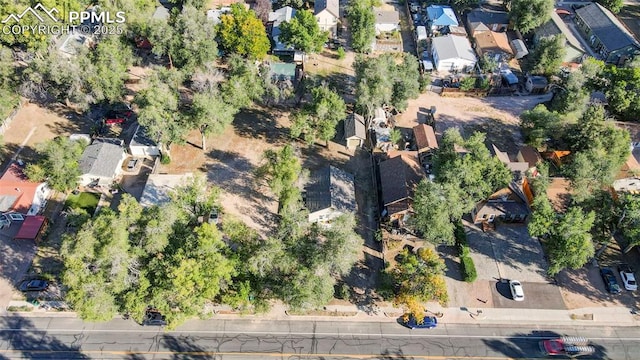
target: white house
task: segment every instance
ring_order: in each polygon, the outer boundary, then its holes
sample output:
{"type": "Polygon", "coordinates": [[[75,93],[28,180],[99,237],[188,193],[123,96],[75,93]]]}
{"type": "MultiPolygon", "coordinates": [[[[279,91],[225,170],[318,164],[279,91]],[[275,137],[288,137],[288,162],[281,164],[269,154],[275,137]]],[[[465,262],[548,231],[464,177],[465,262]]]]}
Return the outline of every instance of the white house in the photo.
{"type": "Polygon", "coordinates": [[[314,174],[310,183],[305,189],[305,204],[309,212],[309,221],[314,222],[327,223],[343,214],[355,212],[357,206],[355,198],[355,188],[353,176],[333,166],[329,166],[322,169],[314,174]]]}
{"type": "Polygon", "coordinates": [[[271,36],[274,43],[273,52],[276,53],[292,52],[295,50],[292,48],[287,46],[279,41],[280,29],[280,25],[285,22],[289,22],[296,14],[296,10],[290,6],[286,6],[269,13],[268,22],[272,24],[271,36]]]}
{"type": "Polygon", "coordinates": [[[474,67],[477,63],[477,59],[473,49],[467,38],[459,36],[447,35],[448,36],[434,37],[432,41],[432,57],[437,71],[463,71],[474,67]]]}
{"type": "Polygon", "coordinates": [[[392,32],[400,29],[400,19],[398,11],[383,11],[378,9],[374,9],[376,14],[376,22],[375,24],[376,34],[387,32],[392,32]]]}
{"type": "Polygon", "coordinates": [[[314,14],[318,22],[319,26],[322,31],[329,31],[330,37],[335,38],[337,35],[337,31],[338,21],[340,17],[339,8],[339,0],[316,0],[314,6],[314,14]]]}
{"type": "Polygon", "coordinates": [[[141,157],[160,156],[160,149],[158,145],[152,140],[148,137],[146,133],[145,128],[140,125],[138,125],[129,143],[128,149],[132,156],[137,157],[141,157]]]}
{"type": "Polygon", "coordinates": [[[84,186],[94,183],[98,185],[107,186],[111,184],[122,171],[122,164],[127,156],[123,148],[123,141],[119,139],[105,138],[97,138],[89,145],[85,149],[79,162],[81,173],[79,183],[84,186]]]}

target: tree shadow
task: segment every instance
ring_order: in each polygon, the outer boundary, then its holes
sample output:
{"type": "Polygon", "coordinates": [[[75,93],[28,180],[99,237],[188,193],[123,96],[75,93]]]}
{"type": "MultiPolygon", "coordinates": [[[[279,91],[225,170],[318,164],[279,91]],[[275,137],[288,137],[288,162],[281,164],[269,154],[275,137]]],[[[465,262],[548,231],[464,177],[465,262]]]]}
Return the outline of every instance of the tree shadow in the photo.
{"type": "Polygon", "coordinates": [[[236,115],[233,122],[233,126],[236,134],[241,137],[264,140],[268,143],[273,144],[280,144],[286,142],[289,138],[289,129],[280,125],[276,120],[280,113],[269,108],[261,108],[255,107],[248,109],[244,109],[236,115]]]}
{"type": "Polygon", "coordinates": [[[81,343],[77,344],[78,339],[82,339],[83,335],[79,329],[77,336],[68,336],[70,343],[67,343],[44,331],[36,328],[30,319],[17,316],[18,317],[0,317],[0,340],[11,347],[12,351],[21,353],[21,358],[30,359],[55,358],[56,359],[91,359],[88,355],[82,353],[81,347],[81,343]]]}
{"type": "Polygon", "coordinates": [[[60,103],[54,103],[47,106],[46,108],[61,117],[65,118],[67,120],[62,120],[47,124],[46,127],[54,134],[58,136],[65,136],[74,133],[90,133],[91,130],[96,124],[95,120],[85,114],[76,111],[60,103]]]}
{"type": "Polygon", "coordinates": [[[21,148],[20,144],[12,143],[4,143],[1,148],[2,166],[0,170],[4,173],[13,160],[12,159],[15,155],[17,160],[18,159],[22,160],[26,163],[31,163],[35,162],[38,158],[36,149],[34,147],[26,145],[21,148]],[[18,154],[17,156],[14,154],[18,154]]]}
{"type": "Polygon", "coordinates": [[[381,355],[378,359],[385,360],[406,360],[413,359],[413,356],[408,356],[410,357],[405,356],[402,350],[386,350],[381,353],[381,355]]]}
{"type": "Polygon", "coordinates": [[[196,344],[194,340],[187,336],[182,336],[164,335],[161,340],[162,345],[173,354],[170,359],[175,360],[207,359],[214,359],[217,357],[209,353],[212,350],[208,350],[196,344]]]}
{"type": "Polygon", "coordinates": [[[463,281],[462,273],[461,273],[459,260],[457,260],[457,251],[455,246],[442,245],[438,245],[437,250],[440,255],[444,260],[445,264],[445,276],[454,280],[463,281]]]}

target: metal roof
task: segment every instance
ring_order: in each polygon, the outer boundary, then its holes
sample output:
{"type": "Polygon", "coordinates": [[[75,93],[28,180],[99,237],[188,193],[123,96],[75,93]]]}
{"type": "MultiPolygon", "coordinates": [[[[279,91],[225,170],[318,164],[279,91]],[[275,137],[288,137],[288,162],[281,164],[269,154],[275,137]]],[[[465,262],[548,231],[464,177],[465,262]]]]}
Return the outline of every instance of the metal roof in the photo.
{"type": "Polygon", "coordinates": [[[610,51],[616,50],[630,45],[634,45],[640,47],[638,43],[626,29],[622,23],[608,10],[597,3],[593,3],[576,10],[576,16],[580,17],[604,46],[610,51]]]}
{"type": "Polygon", "coordinates": [[[464,37],[452,35],[446,35],[448,36],[434,37],[432,41],[432,48],[436,51],[439,61],[455,58],[460,58],[476,62],[477,59],[469,41],[464,37]]]}
{"type": "Polygon", "coordinates": [[[430,5],[427,9],[428,18],[432,23],[432,25],[439,26],[450,26],[448,25],[458,26],[458,22],[455,13],[452,8],[448,6],[434,5],[430,5]]]}

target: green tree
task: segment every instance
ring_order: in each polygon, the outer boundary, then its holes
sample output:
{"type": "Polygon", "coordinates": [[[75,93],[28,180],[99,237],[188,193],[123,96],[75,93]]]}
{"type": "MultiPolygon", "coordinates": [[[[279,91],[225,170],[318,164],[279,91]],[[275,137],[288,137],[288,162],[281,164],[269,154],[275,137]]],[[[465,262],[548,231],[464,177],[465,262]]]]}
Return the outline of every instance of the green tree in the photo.
{"type": "Polygon", "coordinates": [[[338,94],[327,87],[323,86],[312,89],[312,98],[311,102],[305,105],[301,111],[294,115],[293,122],[291,126],[291,136],[297,138],[303,134],[307,143],[312,144],[317,140],[322,140],[327,142],[334,137],[338,122],[346,117],[346,105],[343,100],[338,94]]]}
{"type": "Polygon", "coordinates": [[[536,148],[541,148],[548,143],[557,145],[562,140],[563,125],[559,115],[554,112],[550,112],[543,104],[539,104],[531,110],[525,110],[521,115],[521,127],[524,137],[526,143],[536,148]]]}
{"type": "Polygon", "coordinates": [[[265,92],[265,84],[256,66],[246,59],[242,59],[239,55],[233,55],[228,59],[229,71],[229,77],[227,81],[221,84],[221,93],[225,102],[238,109],[249,107],[255,101],[261,99],[265,92]]]}
{"type": "Polygon", "coordinates": [[[35,163],[26,165],[25,173],[30,180],[35,181],[46,181],[50,187],[58,191],[66,191],[77,187],[78,179],[80,175],[79,161],[87,144],[83,141],[72,141],[65,137],[58,137],[54,139],[38,145],[37,150],[39,160],[35,163]]]}
{"type": "Polygon", "coordinates": [[[189,120],[191,126],[197,129],[201,134],[203,151],[206,151],[206,137],[210,135],[219,135],[231,124],[238,109],[226,103],[218,93],[214,92],[195,93],[194,95],[189,120]]]}
{"type": "Polygon", "coordinates": [[[595,216],[593,212],[586,214],[578,207],[571,207],[565,214],[561,215],[555,224],[549,237],[545,243],[550,264],[548,272],[550,276],[554,276],[567,267],[573,269],[577,269],[583,266],[589,259],[593,257],[595,252],[590,231],[594,222],[595,216]]]}
{"type": "Polygon", "coordinates": [[[222,15],[220,23],[217,28],[221,46],[226,52],[233,53],[252,59],[263,59],[266,55],[270,47],[265,28],[261,20],[257,17],[255,12],[246,8],[240,4],[231,4],[231,13],[222,15]]]}
{"type": "Polygon", "coordinates": [[[374,43],[376,33],[375,26],[376,17],[370,0],[357,0],[350,3],[347,9],[347,19],[350,25],[352,36],[352,47],[356,52],[363,53],[369,52],[373,43],[374,43]]]}
{"type": "Polygon", "coordinates": [[[265,151],[263,155],[265,163],[256,170],[256,177],[260,179],[266,179],[267,183],[271,189],[279,197],[279,208],[281,212],[286,209],[297,199],[291,196],[291,190],[294,189],[300,173],[302,169],[298,157],[295,153],[294,149],[291,145],[287,145],[279,151],[271,150],[265,151]]]}
{"type": "Polygon", "coordinates": [[[565,41],[563,35],[557,35],[553,37],[541,39],[533,51],[528,56],[528,58],[524,65],[524,70],[536,74],[543,74],[548,76],[557,74],[563,61],[566,52],[565,45],[565,41]]]}
{"type": "Polygon", "coordinates": [[[467,204],[462,205],[459,201],[460,191],[454,187],[428,181],[422,181],[418,185],[415,191],[413,202],[413,208],[415,215],[411,220],[411,224],[420,231],[422,236],[425,240],[435,244],[453,244],[454,240],[455,220],[460,218],[468,207],[467,204]]]}
{"type": "Polygon", "coordinates": [[[637,114],[640,113],[640,67],[632,68],[620,68],[612,66],[606,68],[604,72],[604,76],[608,82],[605,92],[608,102],[610,110],[624,120],[631,121],[637,121],[637,114]]]}
{"type": "Polygon", "coordinates": [[[356,109],[368,117],[373,116],[374,110],[386,104],[390,104],[401,111],[406,109],[408,99],[415,98],[420,94],[419,72],[417,59],[409,54],[402,54],[403,61],[397,64],[393,54],[384,54],[378,57],[367,58],[360,56],[356,57],[354,65],[356,76],[356,109]]]}
{"type": "Polygon", "coordinates": [[[492,74],[497,68],[498,70],[498,64],[494,58],[488,54],[486,52],[480,59],[480,66],[484,74],[492,74]]]}
{"type": "Polygon", "coordinates": [[[550,235],[556,220],[556,214],[549,199],[548,198],[546,192],[536,195],[532,204],[532,215],[528,225],[528,231],[531,236],[535,237],[544,238],[550,235]]]}
{"type": "Polygon", "coordinates": [[[446,285],[444,281],[444,273],[445,267],[444,260],[440,258],[436,252],[432,249],[422,247],[415,253],[411,252],[405,248],[399,255],[400,259],[395,268],[390,271],[394,282],[397,288],[396,301],[406,305],[411,309],[411,304],[415,302],[421,303],[435,300],[444,306],[448,301],[448,297],[446,285]]]}
{"type": "Polygon", "coordinates": [[[176,72],[165,74],[154,74],[150,80],[150,86],[138,92],[134,101],[139,107],[138,120],[141,125],[146,127],[148,133],[161,147],[163,152],[168,154],[172,143],[183,141],[187,128],[183,121],[178,110],[178,97],[177,84],[169,77],[176,72]]]}
{"type": "Polygon", "coordinates": [[[203,12],[194,7],[189,5],[185,5],[177,16],[172,17],[171,23],[173,30],[173,35],[168,50],[173,64],[187,74],[191,73],[198,67],[215,59],[218,53],[217,44],[215,41],[215,28],[211,21],[208,20],[203,12]]]}
{"type": "Polygon", "coordinates": [[[317,20],[311,11],[307,10],[299,10],[289,22],[285,22],[280,25],[280,29],[281,33],[278,39],[285,44],[306,53],[316,53],[321,51],[328,38],[328,32],[320,30],[317,20]]]}
{"type": "Polygon", "coordinates": [[[634,246],[640,245],[640,196],[633,194],[627,194],[622,195],[618,206],[619,208],[617,220],[617,227],[628,244],[624,250],[625,253],[629,252],[634,246]]]}
{"type": "Polygon", "coordinates": [[[515,28],[524,34],[536,28],[550,20],[554,5],[554,0],[510,0],[510,7],[509,14],[515,28]]]}
{"type": "Polygon", "coordinates": [[[619,13],[622,8],[624,5],[624,1],[622,0],[597,0],[597,2],[615,14],[619,13]]]}
{"type": "Polygon", "coordinates": [[[474,89],[475,87],[476,80],[473,76],[468,76],[460,80],[460,90],[463,91],[469,91],[474,89]]]}
{"type": "Polygon", "coordinates": [[[287,6],[289,6],[296,9],[303,9],[304,1],[302,0],[279,0],[275,3],[277,3],[277,8],[281,8],[287,6]]]}
{"type": "Polygon", "coordinates": [[[109,36],[98,43],[94,51],[88,55],[93,65],[93,71],[87,74],[87,84],[93,96],[95,102],[105,101],[112,102],[116,102],[121,100],[124,94],[124,83],[128,76],[127,71],[132,62],[132,53],[129,47],[122,43],[119,37],[113,36],[109,36]]]}

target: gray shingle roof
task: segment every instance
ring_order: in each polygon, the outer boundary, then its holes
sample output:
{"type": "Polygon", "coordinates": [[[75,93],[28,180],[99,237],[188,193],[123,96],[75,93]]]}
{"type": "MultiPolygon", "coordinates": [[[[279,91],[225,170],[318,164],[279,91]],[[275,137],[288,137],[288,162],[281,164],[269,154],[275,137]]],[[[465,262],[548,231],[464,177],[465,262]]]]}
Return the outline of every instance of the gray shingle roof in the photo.
{"type": "Polygon", "coordinates": [[[354,212],[356,208],[354,177],[350,174],[332,166],[328,166],[321,169],[314,174],[310,183],[306,188],[306,207],[311,213],[331,207],[342,212],[354,212]]]}
{"type": "Polygon", "coordinates": [[[432,41],[432,46],[435,50],[440,61],[455,58],[460,58],[472,61],[477,61],[475,54],[467,38],[453,35],[448,35],[446,36],[434,37],[432,41]]]}
{"type": "Polygon", "coordinates": [[[576,10],[576,16],[579,16],[598,38],[603,45],[610,51],[616,50],[632,44],[639,47],[638,43],[628,32],[617,18],[609,11],[596,2],[576,10]]]}
{"type": "Polygon", "coordinates": [[[314,6],[314,14],[318,14],[324,10],[328,11],[337,18],[341,17],[340,16],[339,9],[339,0],[316,0],[314,6]]]}
{"type": "Polygon", "coordinates": [[[544,24],[537,28],[535,31],[538,37],[542,38],[551,37],[557,35],[563,35],[569,43],[575,48],[584,52],[586,51],[580,42],[573,34],[568,28],[566,24],[562,20],[558,14],[554,11],[551,15],[551,19],[544,24]]]}
{"type": "Polygon", "coordinates": [[[497,24],[509,24],[509,17],[508,13],[504,12],[494,12],[481,9],[474,9],[467,14],[467,19],[468,23],[473,24],[472,27],[474,27],[480,24],[488,25],[497,24]]]}
{"type": "Polygon", "coordinates": [[[89,174],[97,176],[106,177],[113,176],[123,157],[122,140],[118,139],[98,138],[92,144],[87,146],[84,151],[79,162],[79,166],[82,174],[89,174]]]}
{"type": "Polygon", "coordinates": [[[353,115],[346,118],[345,121],[345,139],[348,139],[354,137],[361,139],[366,139],[366,134],[365,121],[363,116],[355,113],[353,115]]]}

